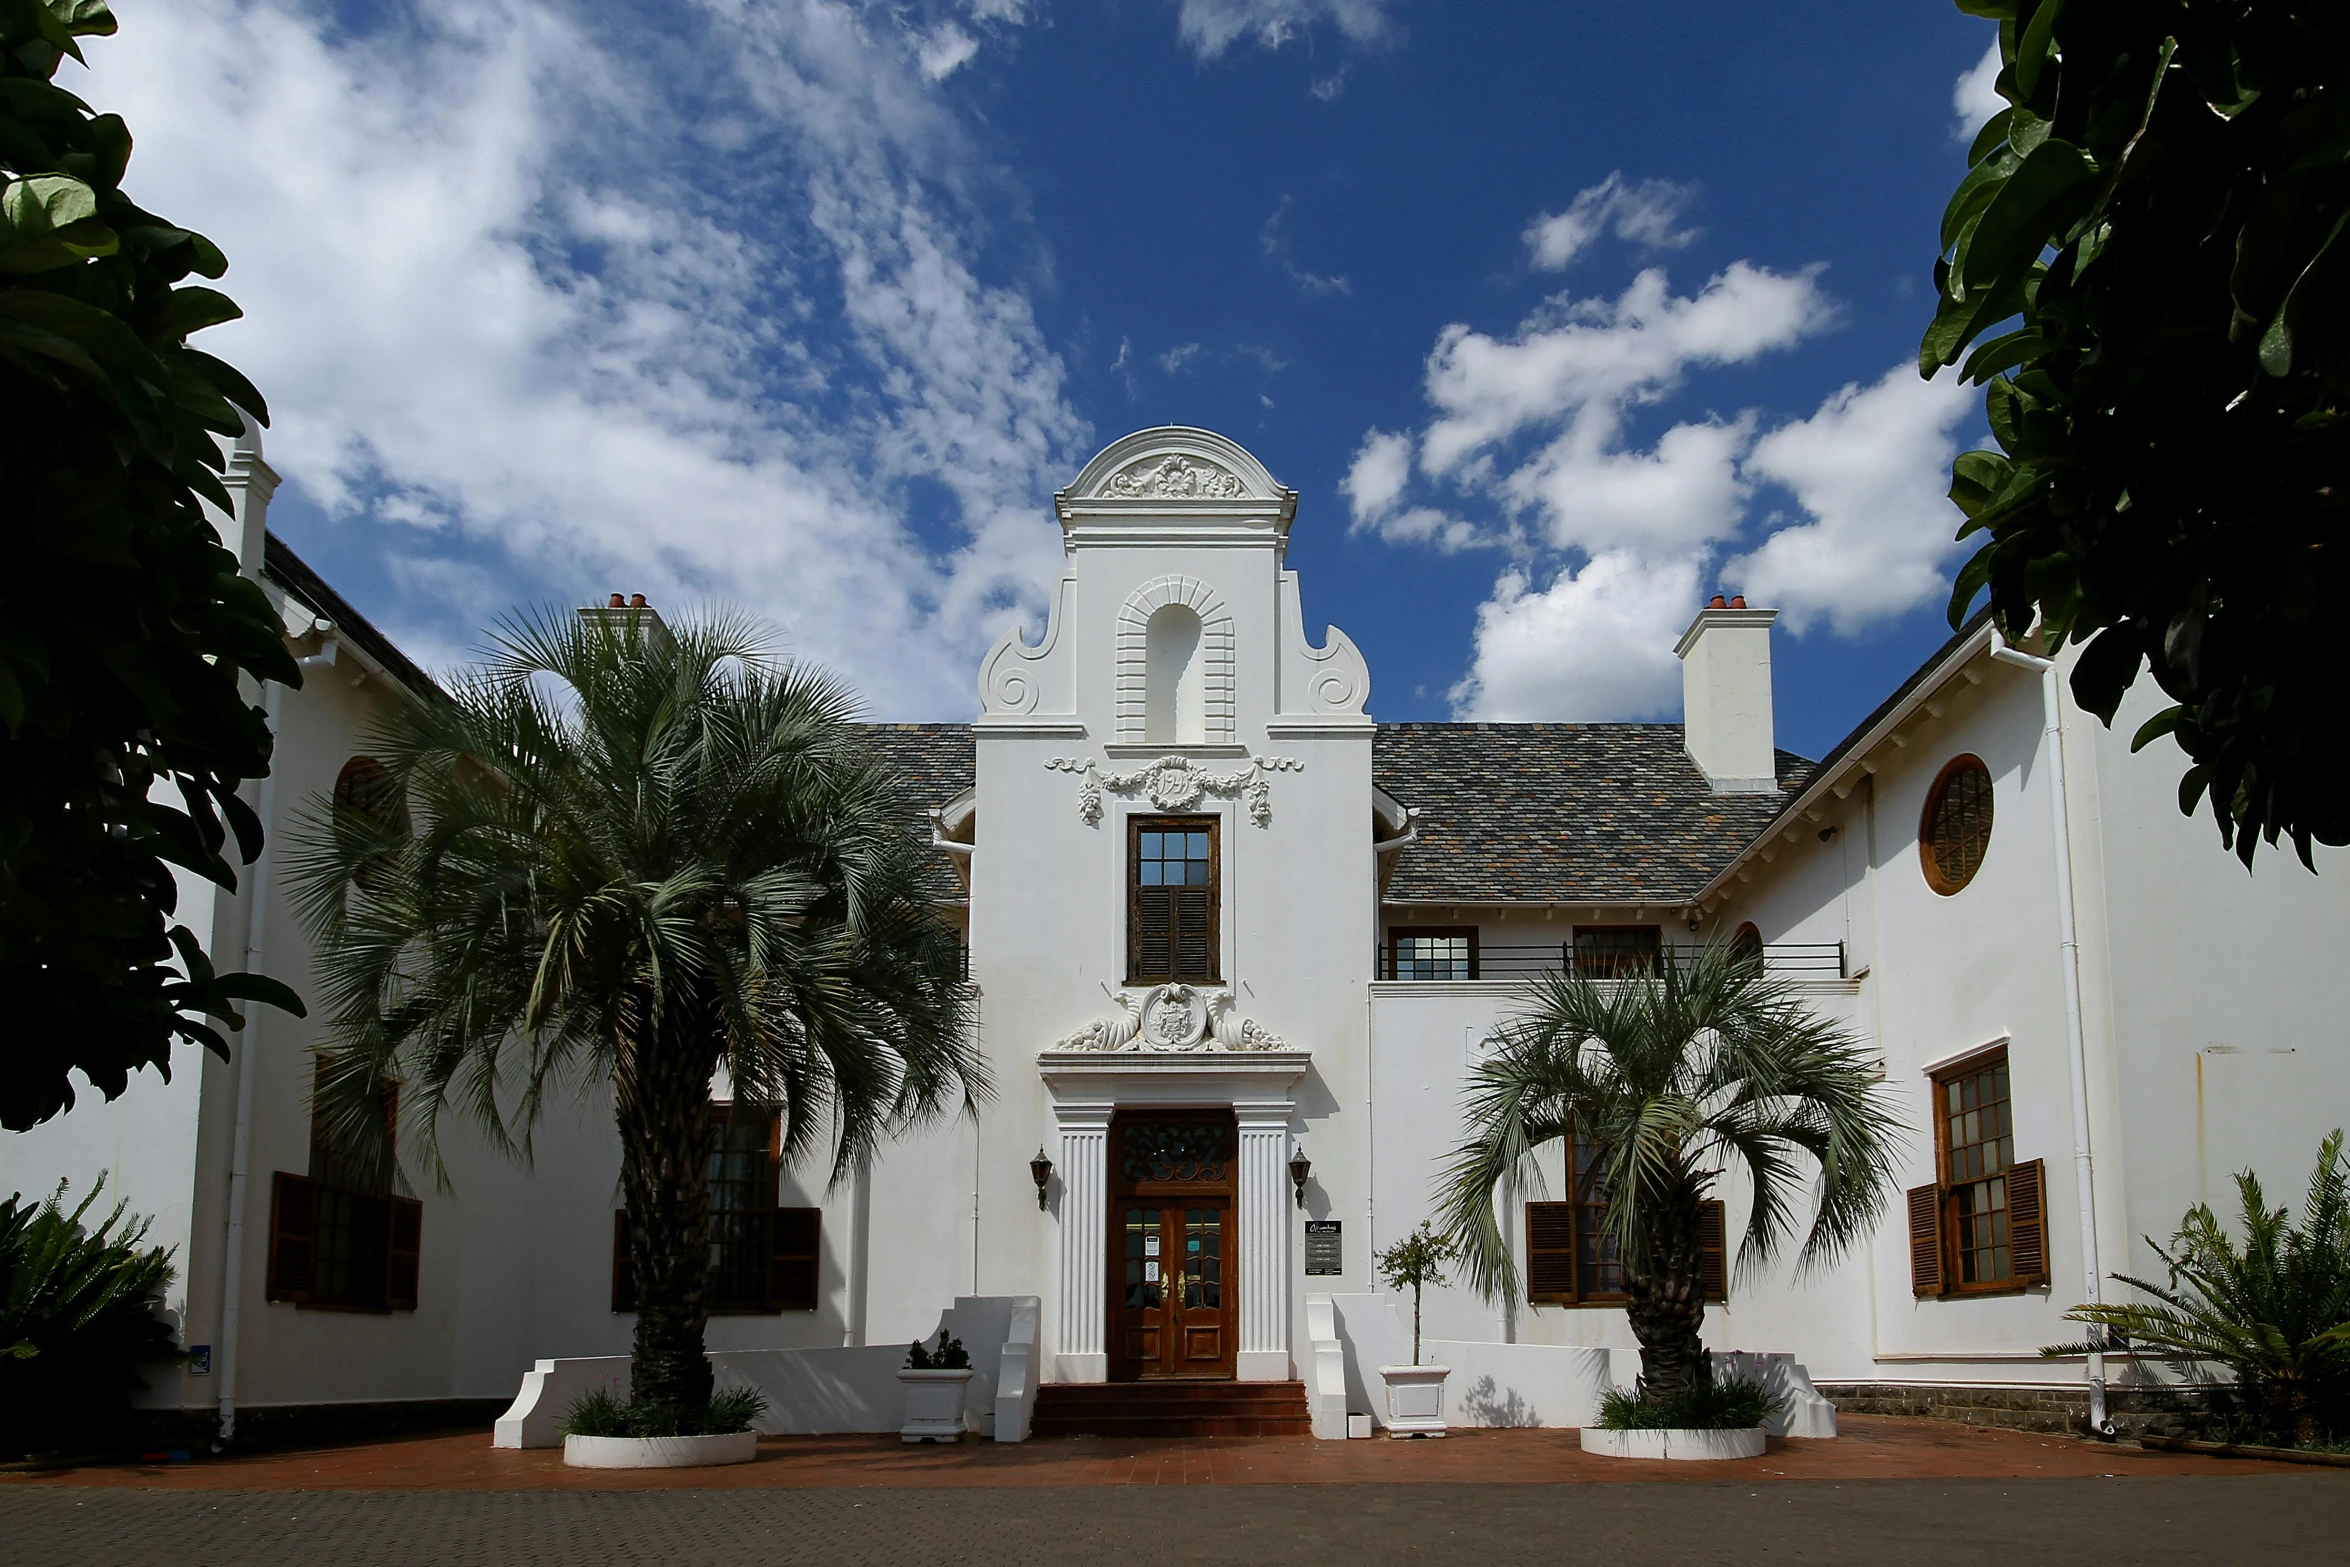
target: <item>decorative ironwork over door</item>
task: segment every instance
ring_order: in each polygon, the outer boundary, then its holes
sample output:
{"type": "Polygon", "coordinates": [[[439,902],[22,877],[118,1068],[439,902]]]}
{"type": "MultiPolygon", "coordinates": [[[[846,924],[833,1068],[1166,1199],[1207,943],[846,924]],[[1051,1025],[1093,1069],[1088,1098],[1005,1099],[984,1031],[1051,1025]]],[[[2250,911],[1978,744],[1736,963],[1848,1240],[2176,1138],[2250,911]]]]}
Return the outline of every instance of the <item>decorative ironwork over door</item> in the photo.
{"type": "Polygon", "coordinates": [[[1237,1301],[1232,1268],[1237,1154],[1235,1124],[1228,1112],[1120,1114],[1110,1144],[1115,1191],[1110,1207],[1110,1376],[1114,1380],[1184,1377],[1231,1378],[1237,1337],[1237,1301]]]}

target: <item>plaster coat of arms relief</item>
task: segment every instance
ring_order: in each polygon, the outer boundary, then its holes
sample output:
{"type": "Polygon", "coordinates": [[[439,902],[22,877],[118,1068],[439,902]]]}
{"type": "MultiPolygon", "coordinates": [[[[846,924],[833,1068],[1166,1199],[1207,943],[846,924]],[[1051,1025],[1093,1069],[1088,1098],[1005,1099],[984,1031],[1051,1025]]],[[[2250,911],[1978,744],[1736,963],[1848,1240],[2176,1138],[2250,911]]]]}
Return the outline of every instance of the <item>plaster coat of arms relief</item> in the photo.
{"type": "Polygon", "coordinates": [[[1243,799],[1252,822],[1262,828],[1270,823],[1271,801],[1268,774],[1303,771],[1303,761],[1293,758],[1251,757],[1247,766],[1229,773],[1213,773],[1183,756],[1170,755],[1128,772],[1103,771],[1092,759],[1052,758],[1045,762],[1047,769],[1079,775],[1078,811],[1086,824],[1097,825],[1103,814],[1103,791],[1142,795],[1159,811],[1176,812],[1191,809],[1205,796],[1243,799]]]}
{"type": "Polygon", "coordinates": [[[1144,459],[1110,476],[1099,492],[1102,496],[1124,498],[1233,499],[1247,495],[1246,485],[1234,474],[1211,464],[1190,460],[1178,455],[1144,459]]]}
{"type": "Polygon", "coordinates": [[[1253,1021],[1233,1014],[1235,998],[1230,990],[1203,991],[1181,982],[1152,987],[1137,997],[1124,991],[1109,993],[1120,1014],[1094,1021],[1058,1043],[1060,1050],[1111,1053],[1182,1053],[1275,1051],[1289,1048],[1283,1039],[1253,1021]]]}

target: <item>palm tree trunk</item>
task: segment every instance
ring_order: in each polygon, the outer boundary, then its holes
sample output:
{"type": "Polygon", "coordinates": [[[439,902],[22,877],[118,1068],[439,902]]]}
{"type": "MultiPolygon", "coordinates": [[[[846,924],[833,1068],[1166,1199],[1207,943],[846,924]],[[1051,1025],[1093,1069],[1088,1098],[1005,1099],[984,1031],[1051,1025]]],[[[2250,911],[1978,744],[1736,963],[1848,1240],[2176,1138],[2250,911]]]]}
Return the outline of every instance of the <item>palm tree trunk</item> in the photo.
{"type": "Polygon", "coordinates": [[[709,1249],[708,1136],[709,1052],[663,1037],[630,1051],[618,1076],[616,1117],[623,1148],[622,1185],[628,1213],[630,1255],[638,1300],[631,1364],[632,1399],[673,1405],[692,1423],[708,1405],[713,1380],[704,1347],[709,1249]]]}
{"type": "Polygon", "coordinates": [[[1645,1400],[1663,1400],[1710,1383],[1710,1360],[1703,1347],[1704,1302],[1700,1279],[1696,1202],[1676,1193],[1643,1200],[1643,1224],[1652,1242],[1647,1256],[1639,1267],[1628,1260],[1624,1272],[1628,1321],[1641,1347],[1642,1371],[1640,1393],[1645,1400]]]}

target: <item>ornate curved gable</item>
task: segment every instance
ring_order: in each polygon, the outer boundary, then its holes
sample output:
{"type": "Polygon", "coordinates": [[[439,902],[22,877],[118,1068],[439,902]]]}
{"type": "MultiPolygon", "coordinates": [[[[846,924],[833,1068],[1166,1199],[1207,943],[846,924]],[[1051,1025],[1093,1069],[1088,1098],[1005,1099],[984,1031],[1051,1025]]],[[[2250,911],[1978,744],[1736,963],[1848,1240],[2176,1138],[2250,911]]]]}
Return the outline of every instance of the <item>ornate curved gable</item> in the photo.
{"type": "Polygon", "coordinates": [[[1286,513],[1294,506],[1295,494],[1278,483],[1255,456],[1232,440],[1205,429],[1172,425],[1134,432],[1106,446],[1056,498],[1065,518],[1073,507],[1152,510],[1172,503],[1184,510],[1236,507],[1253,511],[1271,507],[1286,513]]]}

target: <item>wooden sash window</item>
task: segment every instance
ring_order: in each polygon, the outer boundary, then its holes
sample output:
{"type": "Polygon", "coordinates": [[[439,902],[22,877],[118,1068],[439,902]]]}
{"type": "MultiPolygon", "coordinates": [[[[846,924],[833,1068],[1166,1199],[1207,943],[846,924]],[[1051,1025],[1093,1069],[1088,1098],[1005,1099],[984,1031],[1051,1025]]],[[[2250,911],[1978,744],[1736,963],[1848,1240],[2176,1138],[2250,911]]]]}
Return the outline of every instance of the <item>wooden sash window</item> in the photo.
{"type": "MultiPolygon", "coordinates": [[[[704,1299],[712,1314],[767,1314],[818,1309],[820,1287],[821,1209],[779,1207],[780,1114],[763,1106],[715,1105],[710,1110],[708,1185],[710,1208],[709,1272],[704,1299]]],[[[634,1311],[638,1303],[630,1257],[627,1212],[614,1212],[611,1308],[616,1312],[634,1311]]]]}
{"type": "MultiPolygon", "coordinates": [[[[1567,1201],[1527,1202],[1527,1299],[1534,1304],[1586,1305],[1619,1303],[1625,1299],[1618,1246],[1603,1228],[1607,1194],[1597,1171],[1597,1151],[1571,1142],[1566,1149],[1570,1175],[1567,1201]]],[[[1701,1294],[1709,1303],[1727,1300],[1726,1210],[1722,1201],[1708,1200],[1701,1205],[1699,1220],[1701,1294]]]]}
{"type": "Polygon", "coordinates": [[[1478,930],[1473,927],[1391,927],[1387,971],[1383,977],[1392,980],[1463,981],[1479,979],[1478,930]]]}
{"type": "Polygon", "coordinates": [[[1212,816],[1140,817],[1130,818],[1128,984],[1156,984],[1176,981],[1216,983],[1220,980],[1220,871],[1218,819],[1212,816]]]}
{"type": "MultiPolygon", "coordinates": [[[[393,1193],[385,1179],[366,1179],[333,1146],[324,1124],[314,1111],[309,1173],[275,1172],[265,1299],[306,1306],[368,1311],[415,1310],[419,1299],[422,1203],[393,1193]]],[[[379,1089],[387,1139],[397,1134],[398,1084],[386,1081],[379,1089]]]]}
{"type": "Polygon", "coordinates": [[[2048,1283],[2043,1162],[2014,1160],[2011,1087],[2006,1052],[2001,1049],[1968,1060],[1933,1077],[1939,1178],[1935,1185],[1911,1189],[1907,1199],[1913,1290],[1919,1296],[2010,1292],[2048,1283]]]}
{"type": "Polygon", "coordinates": [[[1602,980],[1647,973],[1654,969],[1662,952],[1661,927],[1653,925],[1618,925],[1596,926],[1577,925],[1572,933],[1575,972],[1602,980]]]}

